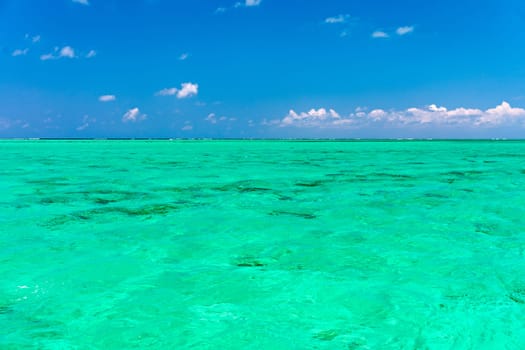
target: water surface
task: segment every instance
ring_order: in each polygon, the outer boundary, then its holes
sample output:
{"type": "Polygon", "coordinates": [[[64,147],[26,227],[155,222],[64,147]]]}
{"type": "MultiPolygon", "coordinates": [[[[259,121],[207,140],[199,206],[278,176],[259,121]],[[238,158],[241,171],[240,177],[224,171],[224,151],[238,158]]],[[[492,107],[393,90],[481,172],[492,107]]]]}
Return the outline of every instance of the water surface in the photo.
{"type": "Polygon", "coordinates": [[[0,141],[0,349],[525,349],[525,142],[499,141],[324,142],[277,141],[0,141]]]}

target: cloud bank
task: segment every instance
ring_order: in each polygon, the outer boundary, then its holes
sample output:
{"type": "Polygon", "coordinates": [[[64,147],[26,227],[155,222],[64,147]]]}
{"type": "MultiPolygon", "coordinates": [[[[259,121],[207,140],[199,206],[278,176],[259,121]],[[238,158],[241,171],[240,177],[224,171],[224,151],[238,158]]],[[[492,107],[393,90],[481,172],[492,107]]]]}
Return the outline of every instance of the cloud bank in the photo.
{"type": "Polygon", "coordinates": [[[432,104],[423,108],[409,108],[405,110],[390,110],[376,109],[370,110],[359,108],[347,116],[343,117],[333,109],[321,108],[299,113],[291,109],[283,119],[268,122],[267,124],[283,127],[304,127],[335,128],[347,127],[360,128],[375,125],[386,125],[396,127],[421,125],[432,126],[459,126],[475,128],[519,125],[525,127],[525,109],[512,107],[509,103],[504,101],[498,106],[484,110],[473,108],[466,108],[462,107],[450,109],[432,104]]]}

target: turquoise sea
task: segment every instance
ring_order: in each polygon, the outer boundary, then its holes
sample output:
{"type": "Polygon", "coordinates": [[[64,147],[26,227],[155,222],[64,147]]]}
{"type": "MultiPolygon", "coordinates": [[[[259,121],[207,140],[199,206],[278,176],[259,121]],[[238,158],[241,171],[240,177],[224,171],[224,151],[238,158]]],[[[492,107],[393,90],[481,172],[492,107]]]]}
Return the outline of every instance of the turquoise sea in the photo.
{"type": "Polygon", "coordinates": [[[0,349],[492,349],[525,349],[525,142],[517,141],[153,141],[56,141],[50,140],[18,141],[0,140],[0,349]]]}

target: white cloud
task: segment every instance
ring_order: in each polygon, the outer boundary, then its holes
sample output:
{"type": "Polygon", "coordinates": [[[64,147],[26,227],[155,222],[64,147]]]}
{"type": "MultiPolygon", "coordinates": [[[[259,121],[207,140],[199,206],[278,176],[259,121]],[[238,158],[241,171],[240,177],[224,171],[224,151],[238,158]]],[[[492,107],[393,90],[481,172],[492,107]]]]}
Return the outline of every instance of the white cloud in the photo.
{"type": "Polygon", "coordinates": [[[214,113],[210,113],[204,120],[212,124],[216,124],[222,122],[235,122],[237,119],[233,117],[225,117],[227,116],[216,117],[218,116],[214,113]]]}
{"type": "Polygon", "coordinates": [[[369,117],[376,121],[376,120],[380,120],[385,117],[387,113],[384,110],[380,109],[374,109],[376,110],[372,110],[369,114],[369,117]]]}
{"type": "Polygon", "coordinates": [[[496,125],[509,123],[524,122],[525,118],[525,109],[519,108],[515,108],[511,107],[509,103],[504,100],[500,105],[493,108],[487,110],[481,118],[477,121],[479,125],[485,124],[492,125],[496,125]]]}
{"type": "Polygon", "coordinates": [[[281,120],[266,122],[265,125],[278,125],[282,127],[290,126],[303,127],[340,127],[344,126],[363,127],[374,124],[384,124],[392,126],[427,125],[441,125],[469,127],[489,127],[517,125],[525,126],[525,109],[512,107],[505,101],[498,106],[485,110],[461,107],[452,109],[432,104],[423,108],[409,108],[405,110],[390,110],[376,109],[369,111],[363,108],[358,108],[347,117],[342,117],[332,109],[328,110],[322,108],[317,110],[313,109],[308,112],[297,113],[293,109],[281,120]]]}
{"type": "Polygon", "coordinates": [[[284,126],[288,126],[282,124],[281,120],[278,119],[268,120],[266,118],[262,120],[261,125],[268,126],[280,126],[278,125],[284,126]]]}
{"type": "Polygon", "coordinates": [[[59,53],[59,57],[74,58],[75,56],[75,52],[73,48],[69,46],[66,46],[62,48],[59,53]]]}
{"type": "Polygon", "coordinates": [[[216,124],[217,122],[216,114],[215,113],[211,113],[204,119],[207,121],[213,124],[216,124]]]}
{"type": "Polygon", "coordinates": [[[94,50],[90,50],[86,56],[86,58],[91,58],[96,56],[97,54],[98,53],[94,50]]]}
{"type": "Polygon", "coordinates": [[[136,107],[129,110],[123,115],[122,120],[124,122],[135,122],[144,120],[148,117],[147,116],[146,114],[141,114],[139,108],[136,107]]]}
{"type": "Polygon", "coordinates": [[[332,24],[343,23],[347,22],[350,18],[350,15],[348,14],[340,14],[340,15],[332,17],[329,17],[325,19],[325,23],[332,24]]]}
{"type": "Polygon", "coordinates": [[[262,0],[246,0],[243,2],[239,2],[235,3],[233,7],[235,8],[246,7],[253,7],[258,6],[261,4],[262,0]]]}
{"type": "Polygon", "coordinates": [[[40,59],[44,61],[53,59],[56,57],[52,54],[45,54],[40,56],[40,59]]]}
{"type": "Polygon", "coordinates": [[[171,96],[176,95],[177,98],[180,99],[188,98],[194,96],[198,94],[198,89],[199,85],[188,82],[189,83],[182,83],[180,89],[174,88],[176,87],[169,88],[165,88],[157,92],[156,95],[161,96],[171,96]]]}
{"type": "Polygon", "coordinates": [[[193,130],[193,126],[191,125],[186,125],[180,129],[183,131],[189,131],[193,130]]]}
{"type": "Polygon", "coordinates": [[[182,61],[183,61],[189,58],[189,53],[182,53],[179,57],[178,59],[182,61]]]}
{"type": "Polygon", "coordinates": [[[87,129],[90,125],[91,124],[96,122],[96,119],[92,118],[91,118],[87,115],[86,115],[83,117],[82,124],[76,128],[77,131],[81,131],[87,129]]]}
{"type": "Polygon", "coordinates": [[[225,13],[227,9],[224,7],[220,7],[216,9],[215,12],[217,14],[225,13]]]}
{"type": "Polygon", "coordinates": [[[178,91],[177,96],[177,98],[181,98],[179,99],[190,97],[198,94],[198,84],[189,83],[189,82],[187,83],[183,83],[182,85],[182,89],[178,91]]]}
{"type": "Polygon", "coordinates": [[[27,40],[31,40],[32,43],[37,43],[41,40],[41,36],[39,35],[32,36],[28,33],[25,34],[25,39],[27,40]]]}
{"type": "Polygon", "coordinates": [[[26,55],[28,53],[29,49],[27,48],[23,49],[17,49],[12,52],[12,55],[13,57],[26,55]]]}
{"type": "Polygon", "coordinates": [[[340,115],[336,111],[332,109],[326,110],[324,107],[319,109],[312,109],[307,112],[297,113],[293,110],[290,110],[287,116],[282,119],[281,124],[283,126],[296,124],[305,125],[318,125],[327,121],[332,121],[335,119],[340,119],[340,115]]]}
{"type": "Polygon", "coordinates": [[[12,124],[10,120],[9,119],[0,117],[0,130],[5,130],[10,128],[12,124]]]}
{"type": "Polygon", "coordinates": [[[374,38],[388,38],[389,36],[386,32],[378,30],[376,31],[374,31],[371,36],[374,38]]]}
{"type": "Polygon", "coordinates": [[[245,2],[245,6],[249,7],[254,6],[259,6],[261,4],[262,0],[246,0],[245,2]]]}
{"type": "Polygon", "coordinates": [[[114,95],[103,95],[99,97],[99,101],[102,102],[109,102],[114,101],[116,100],[116,96],[114,95]]]}
{"type": "Polygon", "coordinates": [[[412,26],[405,26],[397,28],[396,33],[401,36],[404,35],[405,35],[414,31],[414,27],[412,26]]]}
{"type": "Polygon", "coordinates": [[[63,58],[75,58],[75,52],[73,48],[69,46],[65,46],[60,49],[57,47],[55,47],[55,51],[57,54],[55,55],[51,53],[42,55],[40,57],[41,60],[47,60],[63,58]]]}
{"type": "Polygon", "coordinates": [[[23,128],[23,129],[27,128],[31,125],[24,121],[19,119],[13,120],[1,117],[0,118],[0,130],[6,130],[12,128],[23,128]]]}
{"type": "Polygon", "coordinates": [[[177,88],[164,88],[156,93],[156,95],[161,96],[171,96],[176,94],[178,90],[177,88]]]}
{"type": "Polygon", "coordinates": [[[77,3],[84,5],[87,5],[85,6],[89,5],[89,1],[87,0],[72,0],[72,2],[77,3]]]}
{"type": "Polygon", "coordinates": [[[490,109],[489,108],[486,112],[487,114],[493,116],[502,116],[506,115],[512,117],[521,117],[525,115],[525,110],[520,108],[515,108],[511,107],[509,103],[505,101],[503,101],[500,105],[494,108],[490,109]]]}
{"type": "Polygon", "coordinates": [[[89,123],[85,123],[81,125],[76,128],[77,131],[82,131],[89,127],[89,123]]]}

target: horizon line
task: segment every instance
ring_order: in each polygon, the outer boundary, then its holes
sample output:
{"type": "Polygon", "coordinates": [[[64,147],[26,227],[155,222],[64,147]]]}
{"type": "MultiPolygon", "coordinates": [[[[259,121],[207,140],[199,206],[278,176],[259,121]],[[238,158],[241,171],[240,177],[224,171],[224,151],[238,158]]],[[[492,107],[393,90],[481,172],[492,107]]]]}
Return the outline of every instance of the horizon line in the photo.
{"type": "Polygon", "coordinates": [[[410,137],[402,138],[318,138],[209,138],[205,137],[187,138],[153,137],[100,137],[88,138],[60,137],[56,138],[52,137],[0,137],[0,141],[81,141],[168,141],[525,141],[525,138],[438,138],[414,138],[410,137]]]}

